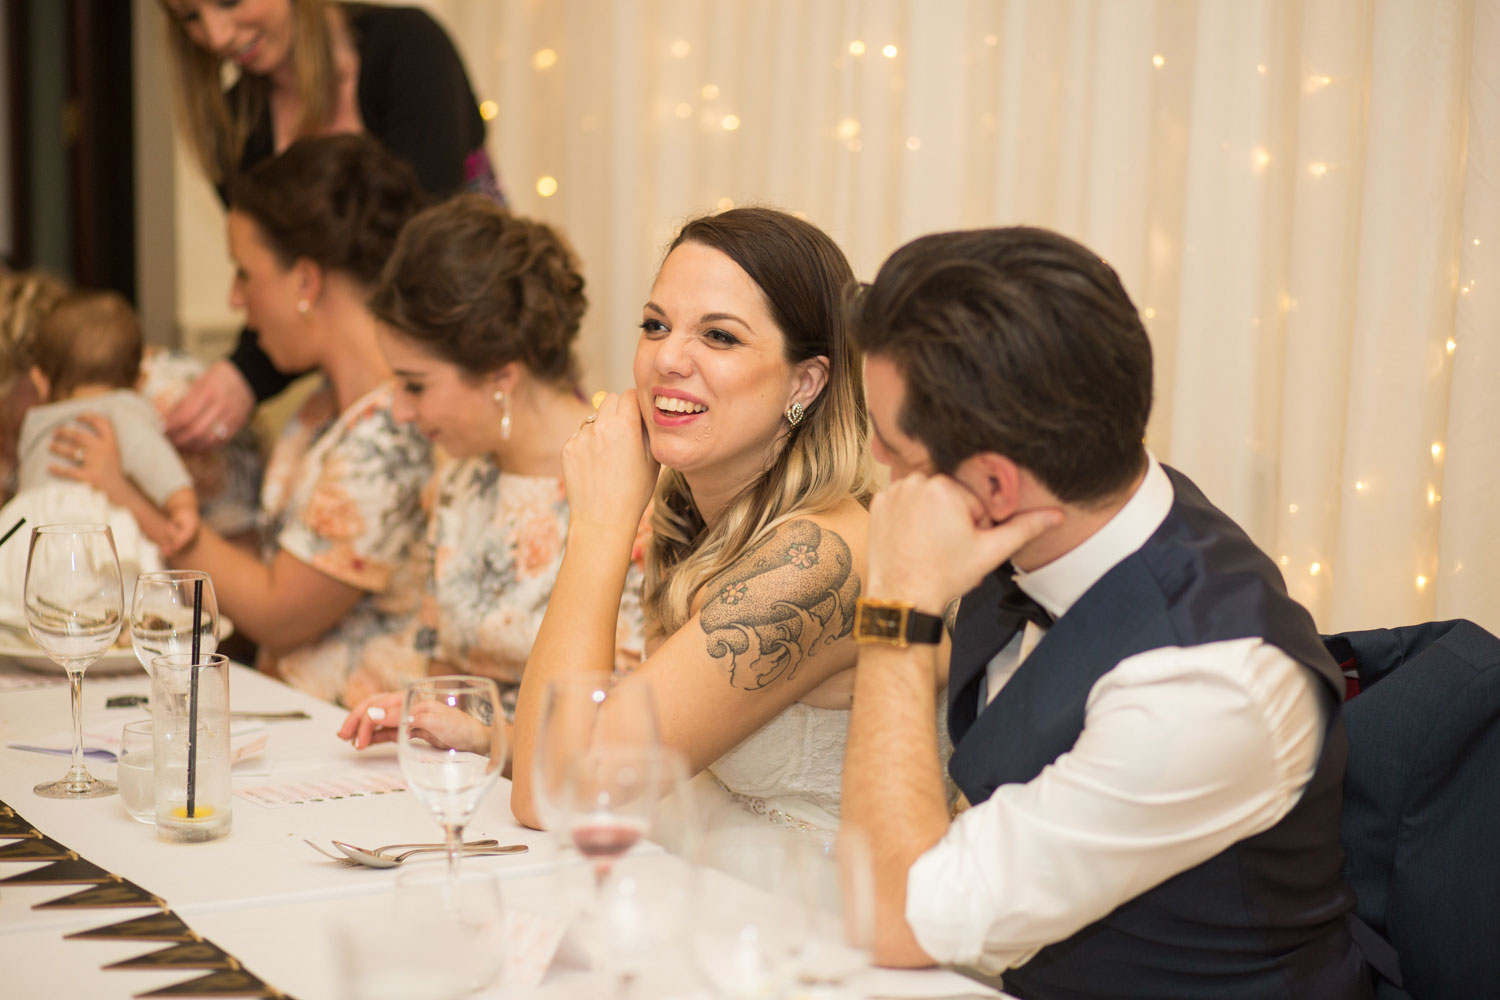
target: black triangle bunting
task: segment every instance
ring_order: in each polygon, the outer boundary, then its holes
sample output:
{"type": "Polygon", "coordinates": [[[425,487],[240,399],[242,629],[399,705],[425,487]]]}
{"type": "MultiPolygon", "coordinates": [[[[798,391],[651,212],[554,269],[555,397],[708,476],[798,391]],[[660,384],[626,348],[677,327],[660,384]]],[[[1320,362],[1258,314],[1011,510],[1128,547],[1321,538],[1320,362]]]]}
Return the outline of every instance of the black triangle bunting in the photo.
{"type": "Polygon", "coordinates": [[[198,940],[175,944],[167,948],[103,966],[108,969],[179,968],[222,970],[239,970],[239,963],[219,947],[205,940],[198,940]]]}
{"type": "Polygon", "coordinates": [[[0,861],[27,861],[50,860],[74,856],[69,850],[53,840],[44,836],[38,835],[17,840],[0,848],[0,861]]]}
{"type": "Polygon", "coordinates": [[[0,885],[55,885],[101,883],[112,881],[115,877],[100,867],[69,853],[66,858],[37,869],[0,879],[0,885]]]}
{"type": "Polygon", "coordinates": [[[186,942],[197,940],[197,935],[172,911],[163,911],[92,929],[77,932],[64,936],[70,939],[111,939],[186,942]]]}
{"type": "Polygon", "coordinates": [[[151,906],[167,909],[164,901],[129,881],[118,879],[85,889],[67,896],[33,905],[33,909],[103,908],[151,906]]]}
{"type": "Polygon", "coordinates": [[[156,912],[64,936],[69,939],[106,939],[168,942],[170,946],[104,967],[116,970],[168,969],[208,969],[209,973],[184,982],[141,993],[135,997],[264,998],[283,1000],[292,999],[243,969],[230,954],[193,932],[158,896],[83,859],[53,839],[47,837],[0,800],[0,839],[13,841],[0,847],[0,862],[50,862],[0,880],[5,885],[84,885],[80,891],[33,905],[36,910],[155,907],[156,912]]]}
{"type": "Polygon", "coordinates": [[[11,811],[7,810],[0,814],[0,838],[9,837],[33,837],[40,836],[39,832],[26,820],[11,811]]]}
{"type": "Polygon", "coordinates": [[[286,996],[243,969],[219,971],[185,982],[134,995],[137,997],[207,997],[282,998],[286,996]]]}

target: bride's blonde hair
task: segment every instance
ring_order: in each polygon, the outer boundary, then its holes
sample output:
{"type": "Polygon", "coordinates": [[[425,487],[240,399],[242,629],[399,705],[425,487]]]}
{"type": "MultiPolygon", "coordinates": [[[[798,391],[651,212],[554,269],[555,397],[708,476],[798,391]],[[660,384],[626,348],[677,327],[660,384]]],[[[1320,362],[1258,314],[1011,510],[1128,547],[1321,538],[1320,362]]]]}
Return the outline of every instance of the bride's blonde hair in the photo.
{"type": "Polygon", "coordinates": [[[868,427],[859,358],[846,326],[846,300],[856,281],[848,262],[835,243],[817,227],[778,210],[747,207],[693,220],[680,231],[668,252],[685,243],[697,243],[725,253],[757,284],[784,339],[784,357],[790,365],[823,355],[828,358],[828,382],[795,428],[783,423],[782,446],[769,466],[736,494],[710,529],[695,506],[687,481],[675,470],[665,469],[655,493],[651,542],[647,551],[644,607],[650,632],[670,636],[688,621],[695,597],[704,586],[736,562],[755,543],[795,516],[831,509],[852,496],[867,505],[872,487],[872,467],[867,441],[868,427]]]}

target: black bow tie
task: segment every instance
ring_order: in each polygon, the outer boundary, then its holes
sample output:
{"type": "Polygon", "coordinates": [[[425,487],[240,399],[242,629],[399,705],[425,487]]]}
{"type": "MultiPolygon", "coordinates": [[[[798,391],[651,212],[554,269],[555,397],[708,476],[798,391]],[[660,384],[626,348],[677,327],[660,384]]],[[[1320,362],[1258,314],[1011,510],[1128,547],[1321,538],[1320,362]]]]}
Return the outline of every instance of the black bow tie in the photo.
{"type": "Polygon", "coordinates": [[[1018,630],[1022,629],[1027,621],[1033,622],[1043,629],[1050,628],[1056,619],[1036,601],[1024,592],[1009,573],[1008,568],[1002,568],[1000,575],[1002,590],[998,605],[999,618],[1002,624],[1018,630]]]}

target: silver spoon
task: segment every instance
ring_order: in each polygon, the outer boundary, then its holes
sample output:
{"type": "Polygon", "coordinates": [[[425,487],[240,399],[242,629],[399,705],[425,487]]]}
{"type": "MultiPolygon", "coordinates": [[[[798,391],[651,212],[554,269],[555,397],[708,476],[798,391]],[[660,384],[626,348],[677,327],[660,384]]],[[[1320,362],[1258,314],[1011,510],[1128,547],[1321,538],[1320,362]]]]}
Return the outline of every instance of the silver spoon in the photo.
{"type": "MultiPolygon", "coordinates": [[[[393,867],[400,864],[413,855],[424,853],[446,852],[447,846],[419,847],[408,850],[396,855],[388,855],[371,852],[334,840],[333,845],[351,860],[375,868],[384,868],[393,867]]],[[[466,845],[462,853],[464,857],[521,854],[526,853],[529,849],[526,845],[520,844],[502,846],[471,848],[466,845]]]]}

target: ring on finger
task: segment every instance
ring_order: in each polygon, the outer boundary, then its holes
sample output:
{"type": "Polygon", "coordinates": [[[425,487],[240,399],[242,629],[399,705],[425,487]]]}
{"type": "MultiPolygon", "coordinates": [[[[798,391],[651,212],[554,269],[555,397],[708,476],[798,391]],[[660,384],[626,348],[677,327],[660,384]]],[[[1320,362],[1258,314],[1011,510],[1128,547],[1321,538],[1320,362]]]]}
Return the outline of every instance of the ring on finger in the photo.
{"type": "Polygon", "coordinates": [[[75,447],[73,454],[73,459],[76,463],[80,463],[84,460],[85,454],[84,449],[81,447],[75,447]]]}

